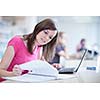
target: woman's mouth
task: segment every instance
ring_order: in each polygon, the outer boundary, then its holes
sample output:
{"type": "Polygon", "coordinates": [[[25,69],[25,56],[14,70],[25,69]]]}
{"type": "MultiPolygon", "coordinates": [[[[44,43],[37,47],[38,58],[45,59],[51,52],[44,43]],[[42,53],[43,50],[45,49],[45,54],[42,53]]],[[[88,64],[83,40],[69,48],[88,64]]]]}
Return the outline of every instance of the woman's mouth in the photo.
{"type": "Polygon", "coordinates": [[[42,37],[41,39],[44,44],[46,42],[42,37]]]}

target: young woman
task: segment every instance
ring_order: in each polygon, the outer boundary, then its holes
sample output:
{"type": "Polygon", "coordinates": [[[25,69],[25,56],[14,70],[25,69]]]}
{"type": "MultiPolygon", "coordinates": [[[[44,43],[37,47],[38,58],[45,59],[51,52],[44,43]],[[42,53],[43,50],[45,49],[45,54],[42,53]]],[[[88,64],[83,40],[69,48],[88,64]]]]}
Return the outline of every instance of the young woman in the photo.
{"type": "Polygon", "coordinates": [[[53,54],[54,50],[54,46],[55,47],[58,34],[56,27],[54,23],[51,19],[46,19],[38,23],[35,27],[33,32],[29,34],[21,36],[16,36],[11,39],[8,43],[8,45],[3,57],[0,63],[0,77],[12,76],[16,76],[20,75],[25,72],[21,70],[18,65],[33,60],[41,59],[44,60],[44,59],[49,62],[52,58],[54,53],[53,54]]]}

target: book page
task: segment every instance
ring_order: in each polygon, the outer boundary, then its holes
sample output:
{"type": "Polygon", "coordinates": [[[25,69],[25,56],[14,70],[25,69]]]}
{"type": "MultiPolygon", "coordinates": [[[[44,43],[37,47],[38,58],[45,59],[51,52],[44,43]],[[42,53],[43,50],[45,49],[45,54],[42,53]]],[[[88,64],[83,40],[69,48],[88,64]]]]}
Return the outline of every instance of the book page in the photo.
{"type": "Polygon", "coordinates": [[[45,61],[39,60],[35,60],[33,61],[32,61],[19,65],[21,69],[25,70],[29,70],[31,74],[36,74],[45,75],[56,76],[57,78],[58,72],[56,68],[55,68],[47,62],[45,61]]]}
{"type": "Polygon", "coordinates": [[[26,70],[30,70],[32,71],[28,73],[20,76],[12,77],[4,77],[5,79],[16,80],[14,81],[28,82],[44,82],[45,81],[57,79],[58,75],[58,72],[56,68],[55,68],[51,65],[45,61],[39,60],[35,60],[33,61],[32,61],[19,65],[21,69],[26,70]]]}

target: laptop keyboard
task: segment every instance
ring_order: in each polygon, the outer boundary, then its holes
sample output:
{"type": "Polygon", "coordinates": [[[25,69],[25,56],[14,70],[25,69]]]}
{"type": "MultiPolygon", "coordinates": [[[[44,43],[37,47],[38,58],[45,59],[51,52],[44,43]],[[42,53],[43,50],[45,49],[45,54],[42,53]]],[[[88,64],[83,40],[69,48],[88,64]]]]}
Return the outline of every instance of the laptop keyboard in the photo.
{"type": "Polygon", "coordinates": [[[59,74],[63,74],[74,73],[74,69],[76,68],[63,68],[65,67],[62,68],[58,70],[59,72],[59,74]]]}

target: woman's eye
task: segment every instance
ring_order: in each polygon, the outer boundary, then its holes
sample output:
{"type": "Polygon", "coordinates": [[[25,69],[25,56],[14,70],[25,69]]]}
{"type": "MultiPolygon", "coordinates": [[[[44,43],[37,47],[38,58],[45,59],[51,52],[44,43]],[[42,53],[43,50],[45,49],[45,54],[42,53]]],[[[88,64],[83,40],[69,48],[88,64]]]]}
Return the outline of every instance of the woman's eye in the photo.
{"type": "Polygon", "coordinates": [[[44,31],[45,34],[48,34],[48,32],[44,31]]]}
{"type": "Polygon", "coordinates": [[[49,38],[52,39],[51,35],[49,38]]]}

